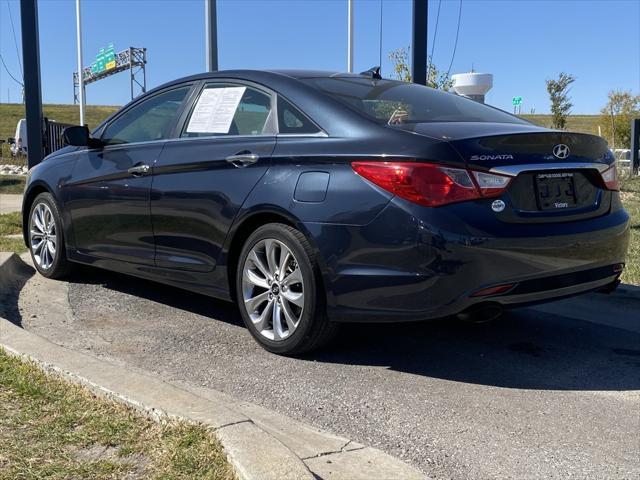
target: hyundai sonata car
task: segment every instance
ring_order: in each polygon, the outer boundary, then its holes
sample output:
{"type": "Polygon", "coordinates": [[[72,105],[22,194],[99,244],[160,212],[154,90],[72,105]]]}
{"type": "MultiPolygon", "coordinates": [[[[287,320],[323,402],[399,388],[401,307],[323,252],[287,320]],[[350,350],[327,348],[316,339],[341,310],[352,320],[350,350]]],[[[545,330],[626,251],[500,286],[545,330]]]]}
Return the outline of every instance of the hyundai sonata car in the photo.
{"type": "Polygon", "coordinates": [[[59,279],[77,262],[149,279],[236,303],[251,334],[267,351],[295,355],[318,347],[331,338],[340,322],[392,322],[472,315],[492,316],[503,308],[543,302],[595,290],[615,288],[624,265],[629,233],[628,216],[622,206],[614,158],[605,141],[597,136],[541,128],[502,111],[456,95],[409,83],[383,79],[375,69],[359,74],[306,71],[225,71],[197,75],[170,82],[132,101],[91,132],[85,127],[71,127],[64,133],[69,146],[53,154],[30,171],[24,198],[24,237],[40,274],[59,279]]]}

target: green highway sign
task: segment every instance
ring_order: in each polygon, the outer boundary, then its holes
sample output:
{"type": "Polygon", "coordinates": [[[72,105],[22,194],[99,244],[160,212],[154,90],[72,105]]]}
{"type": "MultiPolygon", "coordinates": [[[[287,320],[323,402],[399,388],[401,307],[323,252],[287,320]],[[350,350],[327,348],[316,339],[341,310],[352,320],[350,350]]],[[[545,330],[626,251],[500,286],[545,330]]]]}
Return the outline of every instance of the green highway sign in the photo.
{"type": "Polygon", "coordinates": [[[514,106],[518,106],[522,104],[522,97],[520,96],[516,96],[518,97],[513,97],[512,102],[512,103],[514,106]]]}
{"type": "Polygon", "coordinates": [[[91,64],[91,73],[95,75],[101,73],[116,67],[116,59],[115,54],[114,47],[113,43],[109,43],[106,48],[101,48],[96,56],[96,61],[91,64]]]}

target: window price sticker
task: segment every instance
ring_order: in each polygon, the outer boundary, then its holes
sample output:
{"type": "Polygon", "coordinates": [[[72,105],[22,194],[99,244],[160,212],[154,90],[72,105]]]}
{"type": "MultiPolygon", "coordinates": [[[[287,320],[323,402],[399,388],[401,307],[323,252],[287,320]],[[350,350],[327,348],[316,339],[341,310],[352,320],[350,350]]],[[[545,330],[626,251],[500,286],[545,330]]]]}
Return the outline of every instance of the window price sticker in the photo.
{"type": "Polygon", "coordinates": [[[187,133],[212,133],[225,134],[229,133],[232,121],[241,99],[247,87],[224,87],[222,88],[208,88],[203,91],[195,107],[187,128],[187,133]]]}

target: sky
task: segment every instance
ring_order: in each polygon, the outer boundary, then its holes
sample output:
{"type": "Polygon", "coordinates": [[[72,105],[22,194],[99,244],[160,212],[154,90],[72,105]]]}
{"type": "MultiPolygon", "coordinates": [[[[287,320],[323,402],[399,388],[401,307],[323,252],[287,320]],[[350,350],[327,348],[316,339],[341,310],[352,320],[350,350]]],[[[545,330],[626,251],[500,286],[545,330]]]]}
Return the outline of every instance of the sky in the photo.
{"type": "MultiPolygon", "coordinates": [[[[576,114],[599,113],[611,89],[630,90],[640,95],[640,0],[462,0],[458,44],[453,55],[461,0],[429,0],[429,31],[428,48],[438,69],[455,73],[471,71],[494,74],[494,86],[487,96],[487,103],[511,112],[513,96],[523,96],[522,112],[549,113],[549,102],[544,81],[566,71],[577,77],[570,92],[576,114]]],[[[347,0],[218,0],[219,69],[246,68],[307,68],[345,71],[347,52],[347,0]]],[[[173,79],[205,70],[204,35],[204,0],[82,0],[83,43],[84,65],[90,65],[101,47],[113,41],[116,51],[132,46],[148,48],[147,85],[151,88],[173,79]]],[[[354,0],[354,70],[363,71],[381,62],[383,76],[393,75],[388,53],[411,44],[411,0],[354,0]],[[380,19],[382,1],[382,46],[380,42],[380,19]]],[[[44,103],[73,103],[72,73],[76,70],[75,0],[39,0],[40,47],[43,99],[44,103]]],[[[20,79],[21,75],[11,24],[13,18],[18,48],[21,52],[19,0],[0,0],[0,53],[11,73],[20,79]]],[[[121,105],[130,100],[129,75],[121,73],[87,86],[87,104],[121,105]]],[[[21,89],[0,64],[0,102],[21,102],[21,89]]]]}

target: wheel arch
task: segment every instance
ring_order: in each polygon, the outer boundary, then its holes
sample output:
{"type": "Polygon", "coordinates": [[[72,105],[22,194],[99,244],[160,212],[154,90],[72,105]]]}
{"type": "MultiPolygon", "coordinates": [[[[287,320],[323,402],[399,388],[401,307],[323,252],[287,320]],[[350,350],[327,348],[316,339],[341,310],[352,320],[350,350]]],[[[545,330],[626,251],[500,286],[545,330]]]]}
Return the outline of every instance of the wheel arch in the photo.
{"type": "MultiPolygon", "coordinates": [[[[247,238],[257,229],[262,226],[271,223],[281,223],[297,229],[305,236],[316,253],[316,257],[320,266],[321,274],[324,269],[324,264],[314,240],[302,222],[293,216],[287,211],[275,206],[263,206],[246,213],[239,219],[235,223],[230,233],[227,238],[225,247],[226,257],[227,277],[231,299],[236,301],[236,275],[240,254],[247,238]]],[[[325,294],[324,281],[322,273],[318,279],[325,294]]]]}
{"type": "Polygon", "coordinates": [[[34,200],[42,193],[50,193],[54,198],[56,198],[51,189],[43,182],[37,182],[30,186],[26,193],[25,193],[22,205],[22,220],[23,240],[26,246],[29,247],[28,236],[27,234],[29,221],[29,216],[34,200]]]}

